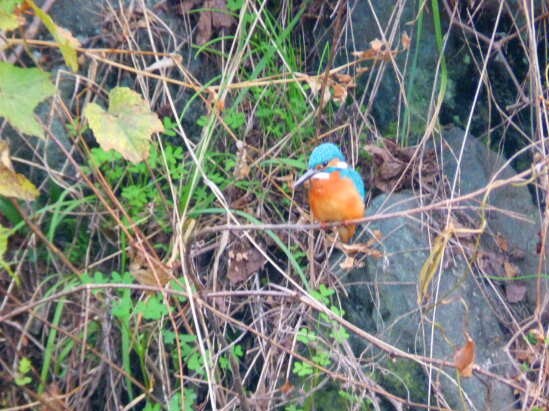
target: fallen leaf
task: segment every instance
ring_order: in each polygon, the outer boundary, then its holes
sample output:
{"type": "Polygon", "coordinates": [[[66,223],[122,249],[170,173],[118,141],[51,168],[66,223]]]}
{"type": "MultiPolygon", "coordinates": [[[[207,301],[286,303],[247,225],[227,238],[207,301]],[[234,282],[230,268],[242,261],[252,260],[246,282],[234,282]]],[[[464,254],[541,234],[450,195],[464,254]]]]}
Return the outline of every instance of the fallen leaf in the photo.
{"type": "Polygon", "coordinates": [[[166,265],[161,262],[156,260],[152,257],[146,258],[144,254],[141,251],[130,249],[129,256],[130,258],[129,271],[139,283],[143,285],[164,287],[170,280],[173,276],[170,269],[166,265]]]}
{"type": "Polygon", "coordinates": [[[346,85],[351,83],[353,79],[352,76],[349,75],[344,73],[335,73],[334,76],[337,81],[338,82],[346,85]]]}
{"type": "Polygon", "coordinates": [[[232,284],[237,284],[246,281],[251,276],[258,272],[267,262],[265,258],[253,245],[246,241],[247,242],[233,243],[228,253],[228,269],[227,276],[232,284]]]}
{"type": "Polygon", "coordinates": [[[508,279],[510,279],[514,278],[520,274],[520,270],[518,266],[510,262],[506,261],[505,260],[503,264],[505,275],[508,279]]]}
{"type": "Polygon", "coordinates": [[[34,119],[34,111],[37,105],[47,98],[55,94],[56,89],[49,79],[49,74],[36,68],[20,68],[6,62],[0,62],[0,116],[5,118],[12,126],[21,132],[26,134],[44,138],[44,132],[42,126],[34,119]]]}
{"type": "Polygon", "coordinates": [[[399,52],[394,51],[389,48],[388,44],[378,39],[375,39],[370,42],[370,49],[362,51],[358,51],[352,52],[352,55],[357,58],[363,60],[381,60],[388,61],[399,52]]]}
{"type": "Polygon", "coordinates": [[[525,299],[527,291],[527,286],[521,281],[513,281],[505,283],[505,288],[506,300],[510,303],[517,303],[522,301],[525,299]]]}
{"type": "Polygon", "coordinates": [[[436,156],[433,150],[420,151],[421,155],[415,155],[419,148],[415,147],[401,147],[394,142],[388,139],[382,139],[382,145],[367,145],[363,148],[373,156],[374,170],[372,181],[372,185],[384,192],[392,192],[408,188],[414,188],[421,184],[423,185],[434,183],[439,173],[439,169],[436,160],[436,156]]]}
{"type": "Polygon", "coordinates": [[[305,80],[309,86],[312,94],[316,97],[318,94],[321,88],[321,82],[317,76],[306,76],[305,80]]]}
{"type": "Polygon", "coordinates": [[[147,104],[139,94],[127,87],[118,87],[111,90],[109,94],[109,108],[107,112],[95,103],[89,103],[84,110],[84,115],[88,121],[100,146],[106,151],[113,149],[121,154],[125,158],[133,163],[137,163],[147,158],[149,154],[151,136],[152,132],[160,132],[164,130],[162,123],[156,114],[150,110],[147,104]]]}
{"type": "Polygon", "coordinates": [[[495,241],[497,245],[501,251],[507,253],[509,250],[509,244],[507,240],[504,235],[498,232],[495,237],[495,241]]]}
{"type": "Polygon", "coordinates": [[[459,373],[461,377],[471,377],[473,372],[473,368],[475,359],[475,343],[470,336],[466,334],[467,341],[466,341],[465,345],[456,352],[454,358],[454,364],[459,373]]]}
{"type": "Polygon", "coordinates": [[[229,12],[227,8],[225,0],[205,0],[202,5],[200,15],[197,24],[197,31],[196,42],[198,45],[202,45],[209,41],[213,34],[214,30],[223,29],[227,29],[231,27],[235,24],[235,20],[229,12]]]}
{"type": "Polygon", "coordinates": [[[345,260],[339,264],[340,268],[343,270],[347,270],[355,268],[360,268],[364,267],[365,263],[357,260],[354,256],[346,255],[345,260]]]}
{"type": "Polygon", "coordinates": [[[438,270],[448,242],[452,236],[452,232],[450,228],[447,228],[435,238],[431,251],[421,269],[418,280],[418,303],[420,306],[427,297],[427,296],[431,282],[438,270]]]}
{"type": "Polygon", "coordinates": [[[340,104],[344,103],[347,97],[347,88],[341,85],[341,84],[336,83],[332,85],[333,94],[332,92],[332,98],[336,103],[340,104]]]}
{"type": "Polygon", "coordinates": [[[280,388],[280,392],[286,395],[293,391],[295,387],[287,380],[280,388]]]}
{"type": "Polygon", "coordinates": [[[12,165],[9,153],[9,145],[4,141],[0,140],[0,195],[31,201],[35,199],[39,194],[39,192],[35,185],[31,182],[23,175],[15,172],[12,165]]]}

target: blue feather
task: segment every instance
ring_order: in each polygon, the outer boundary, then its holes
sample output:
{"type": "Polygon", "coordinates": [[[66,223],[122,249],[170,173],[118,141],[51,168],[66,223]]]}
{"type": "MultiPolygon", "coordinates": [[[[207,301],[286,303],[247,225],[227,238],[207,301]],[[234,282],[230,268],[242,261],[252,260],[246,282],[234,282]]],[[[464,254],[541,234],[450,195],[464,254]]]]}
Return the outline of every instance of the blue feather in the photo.
{"type": "MultiPolygon", "coordinates": [[[[345,157],[337,145],[330,143],[323,143],[316,147],[311,154],[308,165],[310,169],[314,169],[335,159],[342,161],[346,161],[345,157]]],[[[349,168],[342,169],[333,167],[329,167],[324,170],[326,172],[331,172],[340,171],[342,177],[346,178],[350,178],[353,182],[362,199],[365,197],[365,186],[362,177],[356,170],[349,168]]]]}
{"type": "Polygon", "coordinates": [[[336,158],[342,161],[346,161],[344,156],[340,150],[335,144],[331,143],[323,143],[315,148],[311,154],[308,165],[310,169],[313,169],[336,158]]]}
{"type": "Polygon", "coordinates": [[[356,188],[362,199],[364,199],[365,195],[365,185],[363,180],[360,174],[355,170],[351,168],[347,168],[343,169],[333,167],[329,167],[323,171],[330,173],[337,171],[339,171],[342,178],[350,178],[353,182],[356,188]]]}

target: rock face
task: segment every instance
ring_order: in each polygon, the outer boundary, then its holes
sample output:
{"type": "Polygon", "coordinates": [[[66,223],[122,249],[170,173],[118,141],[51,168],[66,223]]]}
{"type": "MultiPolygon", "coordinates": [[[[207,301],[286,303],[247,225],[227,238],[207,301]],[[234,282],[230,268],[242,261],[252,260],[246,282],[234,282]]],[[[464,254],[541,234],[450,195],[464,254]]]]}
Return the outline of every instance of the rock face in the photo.
{"type": "MultiPolygon", "coordinates": [[[[404,212],[402,217],[379,220],[371,224],[368,228],[381,231],[383,235],[380,245],[385,257],[377,260],[369,259],[365,268],[342,274],[344,283],[348,284],[349,298],[344,304],[348,319],[365,330],[406,351],[435,358],[453,361],[454,352],[464,345],[466,331],[476,343],[476,364],[486,370],[507,378],[513,371],[511,360],[503,349],[507,339],[499,322],[505,307],[505,292],[501,283],[489,284],[476,269],[467,262],[458,246],[448,245],[441,267],[431,282],[431,298],[427,304],[418,305],[418,276],[432,249],[432,241],[427,234],[427,218],[418,213],[407,217],[404,212]]],[[[379,379],[392,392],[425,403],[430,390],[431,405],[444,405],[456,410],[511,410],[515,404],[512,390],[500,382],[476,374],[470,378],[458,378],[455,368],[428,370],[412,363],[406,365],[402,360],[388,361],[382,364],[398,378],[391,380],[381,375],[379,379]]],[[[487,215],[487,228],[481,242],[483,249],[495,248],[494,234],[499,233],[504,236],[510,247],[521,249],[522,257],[516,264],[524,274],[536,272],[537,256],[535,250],[537,238],[536,210],[527,188],[508,185],[490,194],[488,202],[494,209],[512,211],[524,219],[510,218],[509,214],[491,211],[487,215]]],[[[462,130],[452,129],[445,133],[445,147],[440,154],[445,174],[451,183],[458,170],[458,185],[461,195],[486,186],[497,172],[498,180],[514,176],[514,171],[505,165],[503,160],[470,135],[466,140],[462,130]],[[465,144],[459,168],[455,159],[461,150],[461,143],[465,144]]],[[[409,210],[420,206],[412,191],[389,195],[380,195],[373,200],[368,211],[369,215],[409,210]]],[[[365,352],[371,356],[371,347],[356,338],[352,343],[357,354],[365,352]]],[[[535,300],[535,281],[528,285],[528,304],[532,310],[535,300]]],[[[480,221],[477,208],[467,212],[472,221],[480,221]]]]}

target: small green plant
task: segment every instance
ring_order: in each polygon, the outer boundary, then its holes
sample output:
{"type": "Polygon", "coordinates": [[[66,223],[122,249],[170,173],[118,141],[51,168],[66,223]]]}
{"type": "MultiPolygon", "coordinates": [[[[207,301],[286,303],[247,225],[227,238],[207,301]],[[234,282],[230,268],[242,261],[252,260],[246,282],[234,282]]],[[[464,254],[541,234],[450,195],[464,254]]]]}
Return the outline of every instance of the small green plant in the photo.
{"type": "Polygon", "coordinates": [[[30,360],[26,357],[22,357],[19,362],[18,367],[18,371],[17,375],[15,379],[15,383],[19,386],[25,386],[31,383],[33,381],[29,375],[32,369],[32,365],[30,360]]]}

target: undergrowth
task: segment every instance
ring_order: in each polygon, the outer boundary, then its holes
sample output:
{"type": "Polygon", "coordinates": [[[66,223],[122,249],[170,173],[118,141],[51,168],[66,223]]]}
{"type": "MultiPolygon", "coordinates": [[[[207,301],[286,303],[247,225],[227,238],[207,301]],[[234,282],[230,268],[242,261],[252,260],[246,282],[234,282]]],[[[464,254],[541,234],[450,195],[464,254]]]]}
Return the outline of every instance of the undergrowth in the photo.
{"type": "MultiPolygon", "coordinates": [[[[309,224],[305,194],[291,189],[296,177],[306,169],[309,152],[321,141],[336,141],[368,181],[370,198],[381,191],[376,182],[376,156],[363,150],[366,144],[384,147],[383,135],[405,147],[416,143],[413,157],[421,158],[450,122],[477,131],[494,146],[510,144],[523,152],[543,152],[547,127],[546,6],[530,11],[505,1],[507,37],[474,26],[478,18],[502,13],[484,2],[430,1],[412,6],[413,20],[404,21],[405,1],[393,4],[394,14],[361,51],[354,48],[353,2],[317,1],[194,1],[176,7],[167,2],[154,6],[107,2],[97,12],[103,24],[99,35],[80,44],[46,15],[31,1],[11,0],[0,6],[0,57],[12,83],[22,82],[13,95],[0,78],[0,91],[15,101],[12,113],[0,101],[0,132],[10,151],[1,144],[0,223],[0,408],[194,410],[200,409],[373,410],[400,407],[444,409],[444,401],[433,401],[438,382],[429,380],[426,393],[406,364],[452,369],[452,362],[405,353],[346,321],[344,279],[329,261],[335,254],[332,239],[324,237],[323,226],[309,224]],[[447,62],[460,58],[470,62],[476,77],[486,74],[485,60],[498,53],[513,80],[514,76],[502,50],[508,41],[519,39],[530,71],[516,83],[506,109],[492,93],[490,77],[468,96],[471,111],[456,113],[463,91],[451,78],[457,68],[447,62]],[[124,147],[109,148],[96,129],[113,123],[100,116],[114,100],[113,90],[128,94],[123,98],[143,100],[142,113],[122,124],[130,137],[124,147]],[[390,76],[394,89],[392,113],[376,113],[381,85],[390,76]],[[436,66],[429,74],[419,69],[427,30],[435,37],[432,56],[436,66]],[[354,351],[352,334],[383,352],[367,359],[354,351]],[[462,42],[457,55],[446,56],[449,41],[462,42]],[[36,33],[30,24],[33,19],[47,27],[36,33]],[[134,137],[132,127],[152,130],[134,137]],[[527,95],[520,82],[528,82],[531,94],[527,95]],[[407,362],[382,364],[386,358],[407,362]]],[[[524,410],[547,407],[547,357],[531,354],[521,357],[524,379],[516,382],[506,375],[500,377],[516,391],[524,410]],[[526,379],[538,388],[526,388],[526,379]]],[[[478,231],[436,225],[425,218],[425,228],[438,233],[429,258],[438,266],[447,266],[444,248],[466,236],[480,238],[478,231]]],[[[408,188],[439,202],[443,193],[420,179],[408,188]]],[[[518,324],[509,334],[524,339],[535,354],[540,339],[518,324]]],[[[453,186],[448,197],[459,203],[459,187],[453,186]]],[[[371,243],[362,252],[379,259],[371,243]]],[[[539,199],[540,217],[545,213],[545,200],[539,199]]],[[[546,219],[541,218],[540,233],[546,233],[546,219]]],[[[539,309],[527,319],[539,320],[539,309]]]]}

